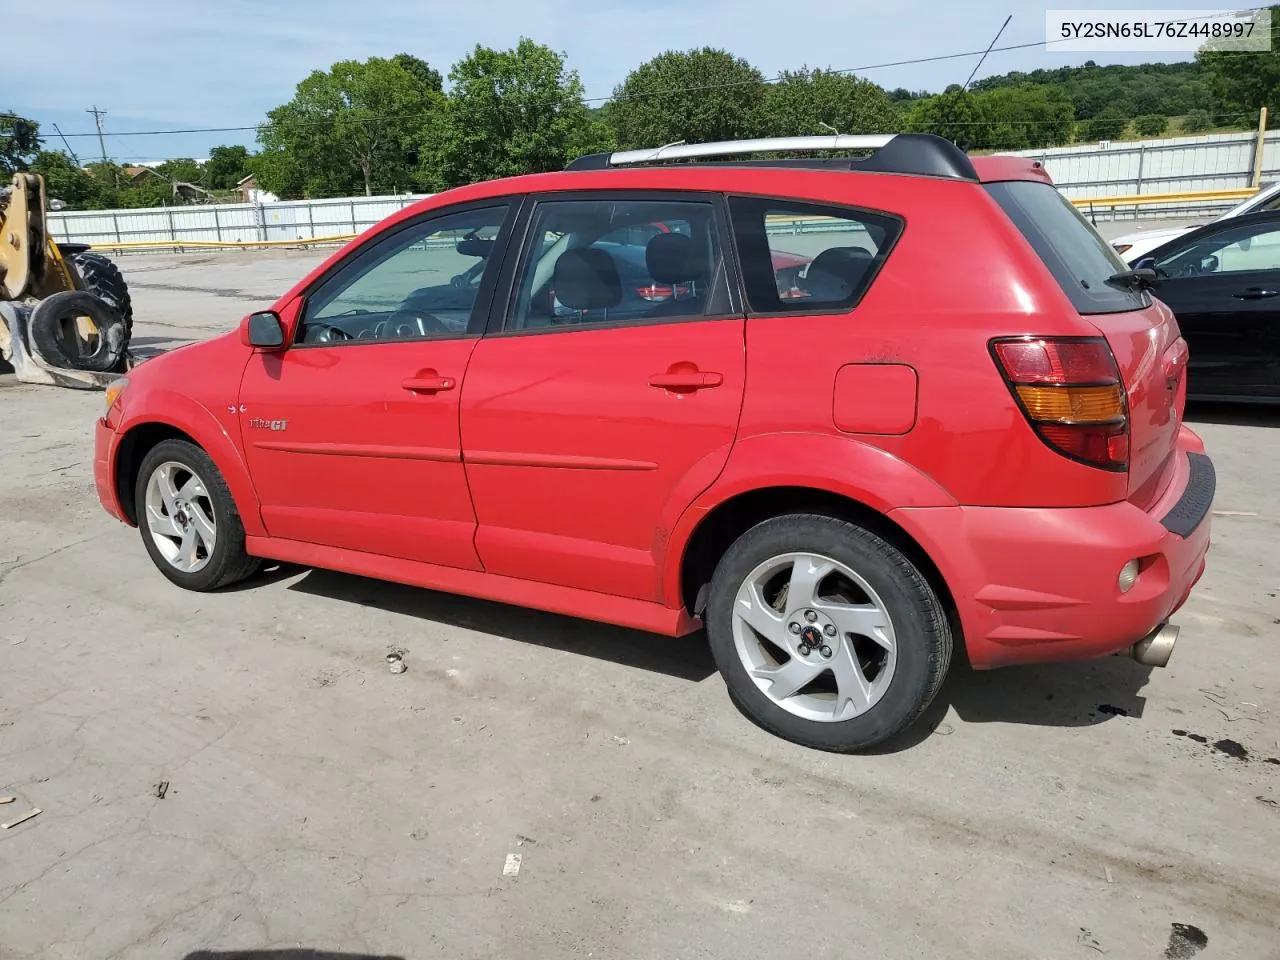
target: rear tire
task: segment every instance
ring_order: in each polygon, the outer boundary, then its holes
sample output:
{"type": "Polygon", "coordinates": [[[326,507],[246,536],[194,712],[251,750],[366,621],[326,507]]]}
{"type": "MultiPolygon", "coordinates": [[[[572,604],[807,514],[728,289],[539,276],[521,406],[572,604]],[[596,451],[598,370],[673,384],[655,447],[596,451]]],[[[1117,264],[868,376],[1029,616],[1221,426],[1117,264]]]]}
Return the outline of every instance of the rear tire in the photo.
{"type": "Polygon", "coordinates": [[[918,720],[937,695],[951,662],[952,638],[945,612],[929,582],[900,550],[880,536],[854,524],[823,515],[791,514],[764,521],[743,534],[726,552],[713,575],[705,619],[712,653],[735,705],[758,726],[793,743],[827,751],[848,752],[869,749],[901,733],[918,720]]]}
{"type": "Polygon", "coordinates": [[[143,459],[135,487],[135,514],[145,547],[157,567],[171,582],[185,589],[202,592],[216,590],[251,576],[262,565],[259,559],[246,554],[244,529],[231,493],[215,464],[203,449],[185,440],[170,439],[157,444],[143,459]]]}

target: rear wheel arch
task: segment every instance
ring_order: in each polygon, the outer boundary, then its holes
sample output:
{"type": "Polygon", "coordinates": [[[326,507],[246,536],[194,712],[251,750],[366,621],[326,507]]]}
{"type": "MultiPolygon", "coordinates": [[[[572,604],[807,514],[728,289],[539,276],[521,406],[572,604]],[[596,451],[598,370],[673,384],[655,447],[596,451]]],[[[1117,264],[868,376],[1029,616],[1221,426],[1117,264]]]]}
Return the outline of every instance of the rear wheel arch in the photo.
{"type": "Polygon", "coordinates": [[[850,522],[880,536],[901,551],[928,581],[941,601],[957,637],[961,636],[954,598],[939,568],[927,552],[905,529],[884,513],[853,497],[816,486],[787,485],[762,487],[739,493],[717,504],[699,520],[681,551],[679,570],[679,600],[690,613],[701,615],[711,580],[717,565],[728,549],[746,531],[769,519],[790,514],[816,514],[850,522]]]}

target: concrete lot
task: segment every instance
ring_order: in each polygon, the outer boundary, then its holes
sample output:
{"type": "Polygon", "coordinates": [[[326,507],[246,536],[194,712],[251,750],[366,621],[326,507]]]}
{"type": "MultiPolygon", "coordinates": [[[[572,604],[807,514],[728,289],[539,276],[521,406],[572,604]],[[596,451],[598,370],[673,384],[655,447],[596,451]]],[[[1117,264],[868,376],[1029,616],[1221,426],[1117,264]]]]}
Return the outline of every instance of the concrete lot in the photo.
{"type": "MultiPolygon", "coordinates": [[[[955,674],[921,734],[876,756],[834,757],[791,746],[758,731],[732,709],[701,640],[673,641],[321,571],[280,568],[227,593],[194,596],[171,587],[150,564],[136,534],[100,511],[90,478],[92,424],[102,397],[0,380],[0,796],[0,822],[40,807],[37,818],[0,834],[0,959],[182,958],[192,951],[307,948],[401,957],[904,958],[1280,958],[1280,491],[1280,414],[1219,408],[1190,411],[1220,470],[1215,542],[1207,577],[1179,617],[1184,634],[1169,669],[1150,671],[1118,658],[1083,665],[955,674]],[[389,675],[382,659],[390,646],[405,649],[408,673],[389,675]],[[518,877],[502,876],[509,853],[523,857],[518,877]]],[[[315,253],[144,255],[121,260],[135,295],[138,347],[152,351],[228,329],[306,272],[315,253]]]]}

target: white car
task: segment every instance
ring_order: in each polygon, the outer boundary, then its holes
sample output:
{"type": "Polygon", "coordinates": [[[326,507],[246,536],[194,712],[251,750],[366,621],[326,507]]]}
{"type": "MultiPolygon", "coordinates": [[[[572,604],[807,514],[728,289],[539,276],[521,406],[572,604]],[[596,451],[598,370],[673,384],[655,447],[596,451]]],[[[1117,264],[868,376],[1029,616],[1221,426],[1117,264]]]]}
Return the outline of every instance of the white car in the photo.
{"type": "MultiPolygon", "coordinates": [[[[1113,249],[1131,266],[1154,249],[1205,224],[1193,224],[1186,227],[1137,231],[1112,240],[1113,249]]],[[[1263,185],[1259,192],[1241,202],[1210,222],[1215,222],[1264,210],[1280,209],[1280,181],[1263,185]]]]}

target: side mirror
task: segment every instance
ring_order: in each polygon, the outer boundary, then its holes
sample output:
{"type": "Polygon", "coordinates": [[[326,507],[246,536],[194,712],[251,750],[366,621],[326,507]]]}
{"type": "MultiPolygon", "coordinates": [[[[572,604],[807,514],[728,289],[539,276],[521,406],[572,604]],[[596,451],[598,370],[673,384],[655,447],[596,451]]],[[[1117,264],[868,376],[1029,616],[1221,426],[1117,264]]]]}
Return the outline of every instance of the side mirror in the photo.
{"type": "Polygon", "coordinates": [[[276,350],[284,347],[284,329],[280,319],[274,312],[264,311],[246,317],[241,326],[241,340],[247,346],[265,350],[276,350]]]}

